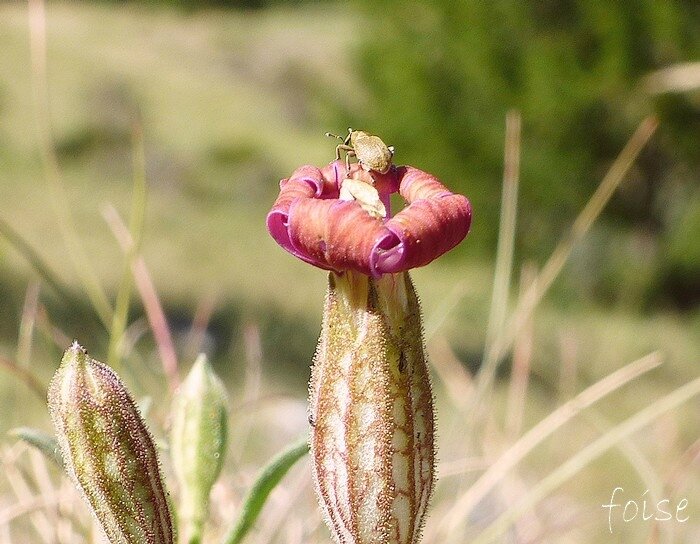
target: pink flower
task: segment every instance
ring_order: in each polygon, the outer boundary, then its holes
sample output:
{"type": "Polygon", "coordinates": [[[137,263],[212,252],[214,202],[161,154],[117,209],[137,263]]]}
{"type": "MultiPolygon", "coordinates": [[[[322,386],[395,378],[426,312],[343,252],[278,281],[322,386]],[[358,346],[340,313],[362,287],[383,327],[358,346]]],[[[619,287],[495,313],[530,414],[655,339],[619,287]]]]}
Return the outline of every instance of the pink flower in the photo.
{"type": "Polygon", "coordinates": [[[411,166],[394,167],[386,174],[370,173],[353,164],[348,172],[343,161],[337,160],[320,169],[311,165],[300,166],[290,177],[280,182],[280,193],[267,218],[267,227],[273,238],[286,250],[299,258],[320,268],[337,272],[354,270],[374,277],[404,271],[427,264],[456,246],[468,233],[471,222],[472,209],[467,197],[452,193],[434,176],[411,166]],[[369,213],[357,200],[341,200],[340,192],[344,180],[349,178],[360,179],[374,186],[387,212],[387,217],[378,217],[369,213]],[[392,217],[390,210],[390,195],[397,192],[407,201],[407,206],[392,217]]]}

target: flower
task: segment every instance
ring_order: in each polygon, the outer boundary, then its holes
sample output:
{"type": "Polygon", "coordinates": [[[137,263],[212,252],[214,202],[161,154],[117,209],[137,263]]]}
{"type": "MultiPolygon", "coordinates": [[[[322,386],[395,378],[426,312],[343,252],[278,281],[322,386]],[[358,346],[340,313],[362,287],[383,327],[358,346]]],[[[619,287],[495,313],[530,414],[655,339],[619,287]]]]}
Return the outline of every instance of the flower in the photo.
{"type": "Polygon", "coordinates": [[[434,176],[411,166],[392,167],[387,174],[363,171],[356,163],[347,169],[343,161],[337,160],[320,169],[311,165],[301,166],[287,179],[281,181],[279,195],[267,218],[267,227],[273,238],[286,250],[299,258],[320,268],[337,272],[353,270],[375,277],[426,265],[458,244],[468,233],[471,222],[472,209],[467,197],[452,193],[434,176]],[[378,196],[386,211],[386,218],[367,211],[360,201],[343,198],[342,190],[349,180],[359,180],[376,189],[378,196]],[[390,195],[398,191],[409,205],[392,217],[390,211],[390,195]]]}
{"type": "Polygon", "coordinates": [[[423,341],[420,305],[407,270],[427,264],[457,245],[469,232],[472,209],[467,197],[451,193],[436,177],[411,166],[392,167],[384,174],[337,160],[322,168],[304,165],[280,183],[280,193],[266,220],[269,232],[284,249],[310,264],[330,271],[321,331],[313,365],[309,394],[310,448],[314,486],[327,524],[337,544],[418,544],[434,482],[434,420],[433,401],[423,341]],[[397,191],[409,204],[392,217],[390,196],[397,191]]]}

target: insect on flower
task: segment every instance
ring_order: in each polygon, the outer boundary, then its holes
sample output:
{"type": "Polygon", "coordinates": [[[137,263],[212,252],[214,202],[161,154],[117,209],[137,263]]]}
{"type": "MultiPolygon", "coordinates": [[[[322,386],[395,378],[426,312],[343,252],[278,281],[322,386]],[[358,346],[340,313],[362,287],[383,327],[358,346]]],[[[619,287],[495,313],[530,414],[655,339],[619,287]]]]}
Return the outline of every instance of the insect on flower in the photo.
{"type": "Polygon", "coordinates": [[[339,160],[341,150],[346,151],[346,166],[349,171],[349,158],[353,156],[357,158],[358,163],[365,171],[374,171],[382,174],[386,174],[392,166],[392,160],[394,152],[394,146],[388,146],[378,137],[367,132],[355,130],[348,128],[348,135],[344,137],[327,132],[325,136],[337,138],[343,142],[336,147],[336,160],[339,160]]]}

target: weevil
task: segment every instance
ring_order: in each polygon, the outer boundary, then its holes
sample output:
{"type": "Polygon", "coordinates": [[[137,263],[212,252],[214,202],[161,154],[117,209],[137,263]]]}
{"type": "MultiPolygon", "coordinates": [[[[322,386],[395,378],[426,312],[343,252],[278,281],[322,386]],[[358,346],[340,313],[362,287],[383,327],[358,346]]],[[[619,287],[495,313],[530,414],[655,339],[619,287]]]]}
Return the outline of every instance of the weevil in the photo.
{"type": "Polygon", "coordinates": [[[358,163],[365,171],[374,171],[385,175],[390,169],[394,152],[394,147],[386,145],[379,137],[363,131],[354,130],[349,127],[348,134],[345,138],[331,133],[325,133],[329,137],[335,137],[343,142],[336,147],[336,160],[340,160],[340,154],[341,150],[346,152],[346,165],[349,170],[349,158],[353,156],[357,158],[358,163]]]}

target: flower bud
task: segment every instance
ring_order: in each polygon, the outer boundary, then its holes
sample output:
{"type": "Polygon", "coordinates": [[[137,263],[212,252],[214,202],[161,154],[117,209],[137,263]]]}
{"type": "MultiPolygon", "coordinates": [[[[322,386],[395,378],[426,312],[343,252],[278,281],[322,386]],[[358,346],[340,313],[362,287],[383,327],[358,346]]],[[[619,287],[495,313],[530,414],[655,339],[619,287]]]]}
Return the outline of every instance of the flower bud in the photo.
{"type": "Polygon", "coordinates": [[[154,443],[126,387],[109,367],[89,357],[87,352],[75,341],[66,351],[49,387],[48,404],[67,471],[87,500],[104,530],[111,544],[173,544],[174,538],[171,516],[154,443]]]}
{"type": "Polygon", "coordinates": [[[315,488],[328,525],[339,544],[415,544],[419,542],[427,506],[434,483],[434,421],[431,388],[424,353],[419,303],[408,273],[387,274],[377,279],[349,271],[340,275],[330,274],[321,335],[315,358],[310,389],[312,434],[311,447],[315,488]]]}
{"type": "Polygon", "coordinates": [[[172,427],[170,437],[170,447],[174,470],[180,486],[179,516],[181,529],[187,542],[200,539],[203,526],[207,517],[210,490],[221,472],[226,446],[227,430],[227,396],[223,384],[213,371],[205,355],[200,354],[187,377],[181,385],[174,399],[172,410],[172,427]]]}

